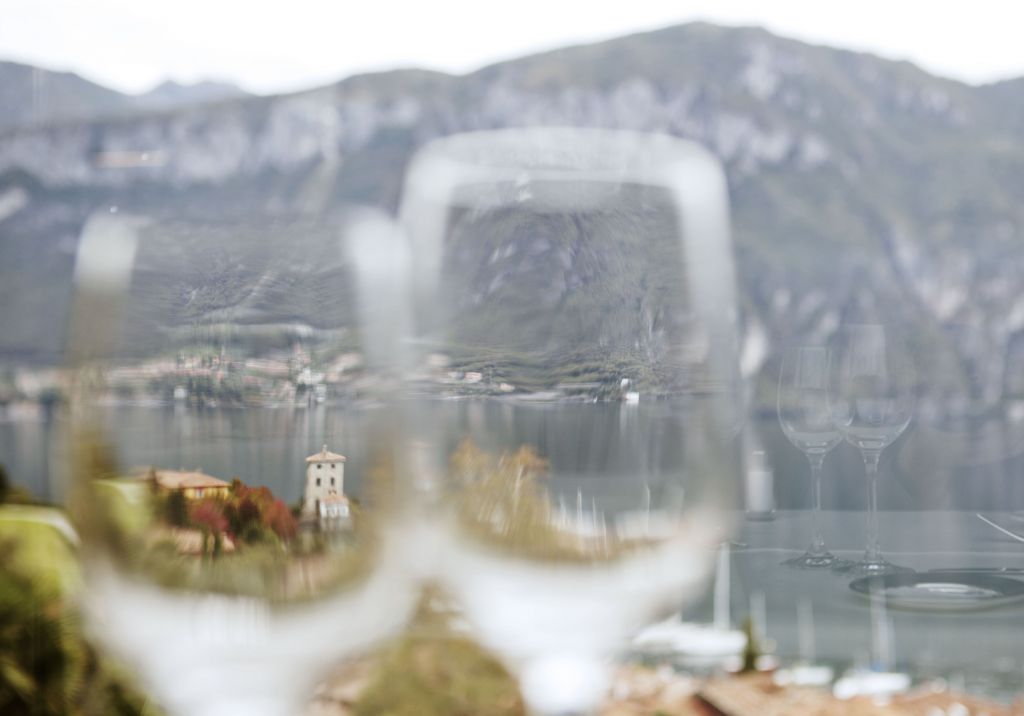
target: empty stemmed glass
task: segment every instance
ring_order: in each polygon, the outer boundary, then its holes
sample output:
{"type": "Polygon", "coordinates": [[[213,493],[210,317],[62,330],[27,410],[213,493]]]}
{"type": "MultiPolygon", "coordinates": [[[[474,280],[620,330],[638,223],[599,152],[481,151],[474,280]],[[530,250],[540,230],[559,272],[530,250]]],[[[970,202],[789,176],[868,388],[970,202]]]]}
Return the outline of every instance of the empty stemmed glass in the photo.
{"type": "Polygon", "coordinates": [[[909,425],[915,403],[912,367],[908,357],[881,324],[850,325],[840,335],[833,350],[833,364],[830,374],[829,407],[836,425],[846,440],[860,450],[865,465],[867,480],[867,514],[866,523],[867,543],[864,558],[841,571],[862,576],[881,575],[909,570],[886,561],[880,552],[877,495],[878,468],[882,451],[896,440],[909,425]]]}
{"type": "Polygon", "coordinates": [[[850,563],[836,557],[826,548],[821,525],[821,491],[822,469],[827,454],[842,441],[842,434],[834,422],[828,401],[829,373],[829,353],[826,347],[797,347],[784,352],[778,387],[777,409],[780,425],[788,440],[807,457],[811,470],[812,511],[811,541],[806,553],[783,562],[787,566],[812,569],[848,567],[850,563]]]}
{"type": "Polygon", "coordinates": [[[403,627],[417,600],[398,514],[401,491],[394,489],[401,429],[381,398],[394,346],[375,345],[372,330],[339,346],[337,326],[355,328],[350,308],[395,326],[400,316],[370,308],[393,304],[396,284],[367,269],[382,261],[396,265],[385,235],[370,253],[358,244],[345,254],[337,227],[304,223],[297,226],[195,225],[120,214],[101,214],[88,223],[79,244],[68,360],[74,370],[68,450],[72,513],[82,536],[87,582],[84,607],[97,638],[127,663],[169,714],[289,716],[302,710],[319,678],[340,659],[370,646],[403,627]],[[280,318],[299,306],[315,312],[326,328],[297,330],[280,318]],[[350,381],[326,381],[325,374],[356,353],[363,368],[350,381]],[[357,388],[376,403],[363,411],[343,397],[357,388]]]}
{"type": "Polygon", "coordinates": [[[641,628],[677,610],[699,593],[725,529],[722,508],[738,483],[739,383],[737,376],[734,281],[723,176],[717,162],[700,147],[664,136],[609,131],[540,128],[476,133],[439,140],[421,151],[409,168],[402,203],[402,222],[414,242],[421,347],[428,353],[421,375],[441,397],[423,416],[444,496],[438,513],[445,516],[441,581],[457,599],[477,637],[518,675],[528,707],[537,714],[583,713],[595,709],[607,685],[609,661],[641,628]]]}

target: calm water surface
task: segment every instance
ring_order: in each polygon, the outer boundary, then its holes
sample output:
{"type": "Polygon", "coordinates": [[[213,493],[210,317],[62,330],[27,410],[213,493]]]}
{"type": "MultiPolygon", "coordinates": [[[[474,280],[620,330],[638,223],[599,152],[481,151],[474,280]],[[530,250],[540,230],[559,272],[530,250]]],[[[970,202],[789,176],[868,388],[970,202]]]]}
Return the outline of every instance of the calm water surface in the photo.
{"type": "MultiPolygon", "coordinates": [[[[198,408],[181,405],[118,405],[106,410],[122,465],[198,469],[227,480],[237,476],[250,485],[265,485],[290,503],[301,497],[306,457],[325,445],[347,456],[346,489],[358,495],[366,452],[368,419],[374,409],[350,404],[326,404],[310,407],[198,408]]],[[[656,489],[660,478],[668,480],[683,461],[679,424],[667,418],[665,406],[655,402],[636,405],[564,403],[531,404],[505,400],[460,400],[425,403],[419,406],[445,425],[450,448],[469,434],[486,449],[511,449],[529,443],[552,462],[552,488],[565,499],[572,499],[581,488],[609,509],[639,506],[647,488],[656,489]]],[[[1020,438],[1013,431],[963,441],[974,448],[970,456],[949,453],[947,436],[915,426],[884,454],[879,496],[883,509],[1024,509],[1024,462],[1020,438]]],[[[17,418],[0,412],[0,460],[15,482],[48,499],[59,499],[61,484],[61,420],[47,411],[33,418],[17,418]]],[[[764,416],[747,426],[774,469],[774,498],[779,509],[806,507],[808,467],[802,455],[786,441],[773,417],[764,416]]],[[[862,509],[864,504],[863,467],[858,452],[843,444],[829,455],[825,466],[824,505],[831,509],[862,509]]]]}

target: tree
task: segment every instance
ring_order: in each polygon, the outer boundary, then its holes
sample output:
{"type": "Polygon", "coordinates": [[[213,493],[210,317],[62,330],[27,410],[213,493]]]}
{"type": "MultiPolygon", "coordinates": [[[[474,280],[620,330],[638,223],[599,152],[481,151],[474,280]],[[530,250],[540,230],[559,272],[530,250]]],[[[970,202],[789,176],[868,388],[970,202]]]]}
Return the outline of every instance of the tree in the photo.
{"type": "Polygon", "coordinates": [[[464,486],[469,485],[480,480],[493,472],[495,468],[494,456],[482,450],[470,439],[466,438],[459,445],[450,458],[451,471],[457,482],[464,486]]]}
{"type": "Polygon", "coordinates": [[[533,448],[527,445],[522,445],[511,457],[507,454],[502,455],[499,462],[500,468],[514,476],[513,485],[513,499],[514,507],[517,508],[524,481],[532,491],[536,489],[535,476],[546,474],[549,468],[549,464],[547,460],[539,456],[533,448]]]}
{"type": "MultiPolygon", "coordinates": [[[[56,716],[70,711],[69,692],[66,681],[73,665],[69,647],[69,636],[64,622],[54,610],[58,596],[44,592],[39,584],[28,576],[5,569],[0,572],[0,643],[0,712],[7,714],[30,714],[42,716],[56,716]]],[[[12,542],[0,543],[0,563],[10,564],[16,545],[12,542]]]]}
{"type": "Polygon", "coordinates": [[[286,504],[280,499],[276,499],[264,510],[263,517],[263,521],[264,525],[275,533],[281,540],[289,540],[293,538],[297,532],[297,523],[290,510],[286,504]]]}
{"type": "Polygon", "coordinates": [[[223,513],[222,505],[216,500],[204,500],[192,506],[190,517],[191,523],[203,533],[203,552],[210,551],[214,557],[219,555],[222,543],[223,533],[228,529],[228,523],[223,513]],[[207,545],[211,536],[213,540],[212,546],[208,550],[207,545]]]}
{"type": "Polygon", "coordinates": [[[6,501],[11,489],[10,481],[6,471],[2,464],[0,464],[0,504],[2,504],[6,501]]]}
{"type": "Polygon", "coordinates": [[[452,470],[462,488],[457,496],[460,516],[484,537],[512,550],[548,558],[579,557],[588,555],[591,545],[575,546],[568,535],[561,532],[556,520],[548,489],[544,482],[550,464],[531,447],[524,444],[513,453],[502,453],[497,457],[478,448],[469,441],[464,441],[452,457],[452,470]]]}
{"type": "Polygon", "coordinates": [[[236,536],[241,533],[241,526],[238,514],[238,508],[236,504],[232,502],[226,502],[223,512],[228,524],[228,532],[236,536]]]}
{"type": "Polygon", "coordinates": [[[250,527],[259,527],[261,513],[260,509],[252,499],[247,496],[238,499],[236,491],[234,500],[225,504],[224,513],[228,523],[228,531],[235,536],[243,536],[250,532],[250,527]]]}
{"type": "Polygon", "coordinates": [[[242,530],[250,526],[259,524],[261,517],[261,513],[260,509],[254,501],[246,497],[239,502],[238,507],[238,519],[242,530]]]}
{"type": "Polygon", "coordinates": [[[183,492],[179,490],[171,490],[168,495],[165,504],[165,518],[168,523],[175,527],[185,527],[188,522],[188,509],[187,500],[183,492]]]}
{"type": "Polygon", "coordinates": [[[41,580],[33,567],[13,568],[15,552],[25,545],[17,540],[0,540],[0,636],[0,714],[15,716],[64,716],[86,714],[103,714],[107,716],[139,716],[153,711],[145,707],[146,702],[123,677],[120,670],[111,668],[85,639],[78,614],[71,607],[72,602],[41,580]]]}
{"type": "Polygon", "coordinates": [[[222,508],[218,501],[212,500],[204,500],[193,505],[190,516],[191,523],[199,529],[203,529],[215,534],[226,531],[228,524],[223,512],[222,508]]]}

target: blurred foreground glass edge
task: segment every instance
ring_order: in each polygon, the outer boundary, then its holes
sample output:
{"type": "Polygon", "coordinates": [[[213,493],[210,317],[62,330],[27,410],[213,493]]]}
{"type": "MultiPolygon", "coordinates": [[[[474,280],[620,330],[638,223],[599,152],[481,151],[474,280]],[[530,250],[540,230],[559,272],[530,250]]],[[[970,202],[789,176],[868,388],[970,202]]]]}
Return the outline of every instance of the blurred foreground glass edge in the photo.
{"type": "MultiPolygon", "coordinates": [[[[73,374],[70,405],[70,507],[83,540],[86,572],[85,610],[97,638],[134,669],[171,714],[255,713],[280,716],[293,713],[307,701],[315,685],[340,658],[366,650],[405,626],[416,600],[409,547],[416,543],[403,524],[392,519],[399,511],[396,463],[404,439],[389,382],[371,384],[380,407],[373,412],[367,432],[371,464],[365,465],[363,509],[338,527],[316,500],[320,516],[289,526],[284,504],[265,488],[216,480],[197,471],[194,477],[156,467],[140,476],[128,477],[105,430],[106,371],[118,354],[135,256],[149,247],[134,234],[141,220],[121,215],[91,220],[81,241],[76,269],[76,291],[67,350],[73,374]],[[262,518],[278,532],[248,539],[231,521],[262,518]],[[193,557],[187,532],[201,526],[201,550],[193,557]]],[[[369,256],[352,242],[351,231],[326,252],[345,253],[356,269],[360,313],[369,321],[405,282],[403,267],[387,260],[391,282],[382,282],[381,256],[369,256]]],[[[232,331],[220,330],[213,357],[201,360],[218,368],[184,368],[187,378],[211,375],[218,381],[248,380],[246,348],[232,344],[232,331]]],[[[397,342],[390,333],[367,333],[378,344],[364,350],[369,370],[394,370],[384,358],[397,342]]],[[[306,459],[308,470],[345,458],[326,451],[306,459]]],[[[347,516],[356,505],[348,500],[342,505],[347,516]]]]}
{"type": "MultiPolygon", "coordinates": [[[[688,376],[690,392],[699,384],[698,406],[681,414],[687,466],[706,489],[686,496],[695,506],[683,531],[676,534],[671,504],[646,504],[646,549],[631,547],[606,526],[585,482],[577,489],[574,512],[554,507],[546,480],[558,479],[566,464],[528,443],[517,444],[478,425],[450,456],[438,452],[437,424],[432,425],[435,471],[444,476],[449,514],[439,578],[465,612],[477,636],[519,675],[527,704],[538,713],[584,712],[595,707],[607,684],[609,659],[628,647],[630,637],[650,621],[680,608],[708,574],[718,542],[728,534],[726,505],[734,504],[741,458],[736,449],[744,423],[737,353],[735,290],[724,176],[716,160],[697,146],[664,136],[596,130],[542,128],[473,133],[436,140],[416,154],[406,176],[399,218],[412,243],[419,348],[435,360],[461,371],[447,344],[453,328],[464,336],[451,345],[471,364],[474,353],[497,361],[486,380],[516,389],[516,359],[502,364],[504,349],[466,326],[451,298],[453,277],[447,267],[459,245],[472,247],[476,232],[495,247],[488,264],[515,256],[517,248],[494,237],[503,224],[552,227],[549,242],[559,242],[561,227],[571,224],[581,245],[590,241],[588,211],[599,225],[610,202],[623,201],[623,213],[657,211],[646,203],[630,205],[632,188],[666,190],[681,262],[676,265],[695,328],[687,359],[703,370],[688,376]],[[594,524],[595,538],[620,547],[587,547],[585,519],[594,524]],[[474,440],[503,446],[500,454],[481,449],[474,440]]],[[[538,387],[565,371],[558,364],[581,347],[562,344],[557,328],[542,328],[551,314],[527,288],[516,289],[516,268],[499,269],[521,305],[518,324],[502,317],[501,305],[476,298],[479,318],[528,336],[538,327],[550,345],[522,345],[523,368],[536,366],[538,387]]],[[[456,385],[441,392],[451,399],[473,401],[473,391],[456,385]]],[[[558,391],[548,400],[553,426],[559,423],[558,391]]],[[[645,270],[641,250],[626,258],[645,270]]]]}

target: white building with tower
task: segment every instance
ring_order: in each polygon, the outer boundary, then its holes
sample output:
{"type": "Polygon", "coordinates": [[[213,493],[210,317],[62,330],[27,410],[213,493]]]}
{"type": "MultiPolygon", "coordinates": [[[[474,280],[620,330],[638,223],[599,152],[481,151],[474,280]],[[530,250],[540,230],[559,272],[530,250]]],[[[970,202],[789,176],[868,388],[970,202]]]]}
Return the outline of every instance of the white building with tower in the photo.
{"type": "Polygon", "coordinates": [[[349,521],[350,516],[350,507],[348,498],[344,495],[344,467],[346,460],[345,456],[332,452],[324,445],[321,451],[306,458],[306,481],[302,514],[303,519],[324,521],[335,520],[349,521]]]}

